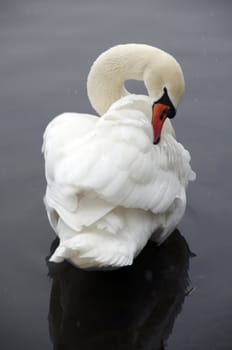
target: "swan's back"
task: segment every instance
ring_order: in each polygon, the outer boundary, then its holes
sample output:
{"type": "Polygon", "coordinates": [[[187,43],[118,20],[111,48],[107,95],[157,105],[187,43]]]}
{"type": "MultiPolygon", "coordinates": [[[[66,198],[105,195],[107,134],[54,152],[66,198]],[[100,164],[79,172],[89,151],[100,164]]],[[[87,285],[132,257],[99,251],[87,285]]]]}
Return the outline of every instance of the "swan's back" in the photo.
{"type": "Polygon", "coordinates": [[[152,130],[150,121],[147,113],[149,104],[143,96],[140,102],[138,97],[128,96],[113,105],[106,114],[99,118],[86,115],[65,114],[58,117],[49,124],[44,135],[44,150],[46,166],[47,186],[45,201],[50,222],[61,239],[61,245],[53,257],[53,261],[59,261],[65,258],[70,259],[79,266],[86,267],[97,265],[102,266],[108,265],[119,266],[131,264],[134,256],[143,248],[152,232],[159,228],[161,233],[155,239],[160,242],[167,236],[183,214],[185,206],[185,188],[192,174],[189,164],[190,157],[187,151],[179,144],[174,139],[171,126],[167,123],[167,131],[159,146],[154,147],[152,143],[152,130]],[[173,217],[174,208],[178,208],[178,215],[173,217]],[[140,105],[142,110],[137,110],[140,105]]]}

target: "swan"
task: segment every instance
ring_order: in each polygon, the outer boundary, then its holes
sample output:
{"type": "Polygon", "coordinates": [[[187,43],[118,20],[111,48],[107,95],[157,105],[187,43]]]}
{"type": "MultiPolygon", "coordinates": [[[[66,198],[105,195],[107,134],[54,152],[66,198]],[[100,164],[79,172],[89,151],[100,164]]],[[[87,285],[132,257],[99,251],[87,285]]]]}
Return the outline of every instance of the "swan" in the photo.
{"type": "Polygon", "coordinates": [[[87,92],[91,105],[101,117],[87,114],[65,113],[54,118],[48,125],[44,133],[42,150],[44,154],[47,185],[44,201],[50,224],[60,239],[60,243],[49,260],[56,263],[66,260],[82,269],[97,268],[116,268],[132,264],[134,259],[142,250],[150,238],[160,244],[169,236],[184,215],[186,204],[186,188],[189,181],[196,179],[190,165],[190,154],[176,139],[170,119],[174,117],[185,88],[183,72],[180,66],[173,56],[158,48],[143,44],[123,44],[110,48],[99,56],[91,67],[87,81],[87,92]],[[124,83],[127,79],[143,80],[148,92],[148,96],[131,94],[126,89],[124,83]]]}

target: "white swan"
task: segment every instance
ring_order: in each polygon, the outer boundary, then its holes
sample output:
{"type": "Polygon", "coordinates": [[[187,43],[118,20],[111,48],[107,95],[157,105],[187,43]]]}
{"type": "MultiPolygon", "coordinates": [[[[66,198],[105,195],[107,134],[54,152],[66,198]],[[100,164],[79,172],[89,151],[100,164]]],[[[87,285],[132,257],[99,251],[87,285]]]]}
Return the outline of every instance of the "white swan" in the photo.
{"type": "Polygon", "coordinates": [[[60,262],[67,259],[81,268],[106,267],[118,267],[132,264],[134,258],[143,248],[151,236],[159,243],[166,239],[183,216],[186,204],[186,187],[189,181],[194,179],[195,175],[190,166],[190,155],[176,139],[169,119],[175,115],[175,111],[184,91],[184,78],[180,66],[172,56],[157,48],[141,44],[127,44],[113,47],[99,56],[90,70],[87,84],[88,96],[93,107],[102,117],[85,114],[64,113],[52,120],[45,130],[43,147],[47,185],[45,204],[50,223],[60,239],[60,244],[50,259],[54,262],[60,262]],[[123,84],[126,79],[143,80],[150,96],[128,94],[123,84]]]}

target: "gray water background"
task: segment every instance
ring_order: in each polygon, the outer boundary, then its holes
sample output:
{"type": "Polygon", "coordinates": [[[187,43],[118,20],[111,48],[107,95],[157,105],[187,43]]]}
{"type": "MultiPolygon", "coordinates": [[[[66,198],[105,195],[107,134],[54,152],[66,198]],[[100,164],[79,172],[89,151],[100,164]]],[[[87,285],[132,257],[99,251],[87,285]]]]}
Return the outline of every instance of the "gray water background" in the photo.
{"type": "Polygon", "coordinates": [[[231,151],[232,147],[231,128],[231,86],[232,70],[231,66],[232,50],[231,5],[230,1],[138,0],[110,1],[102,0],[32,1],[28,0],[0,2],[0,156],[1,162],[0,177],[1,187],[0,284],[0,348],[5,350],[12,349],[52,349],[47,320],[51,283],[48,277],[45,259],[54,236],[48,224],[42,201],[45,186],[43,160],[40,152],[43,131],[48,122],[56,115],[66,111],[93,113],[86,94],[86,78],[91,64],[100,53],[114,44],[131,42],[146,43],[162,48],[173,54],[182,65],[186,81],[186,93],[174,122],[178,139],[191,151],[193,168],[197,174],[197,181],[190,186],[188,192],[188,206],[185,217],[179,226],[191,249],[198,256],[191,261],[190,277],[195,290],[185,301],[182,313],[178,317],[168,342],[170,350],[206,349],[228,350],[232,348],[232,291],[231,256],[232,246],[231,215],[231,151]]]}

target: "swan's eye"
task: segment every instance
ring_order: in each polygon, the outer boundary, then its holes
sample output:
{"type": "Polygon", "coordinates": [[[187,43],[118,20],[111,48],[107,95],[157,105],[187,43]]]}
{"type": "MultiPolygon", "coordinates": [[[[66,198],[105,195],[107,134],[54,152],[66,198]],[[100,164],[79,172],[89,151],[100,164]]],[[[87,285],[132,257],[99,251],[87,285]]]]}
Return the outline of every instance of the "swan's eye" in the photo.
{"type": "Polygon", "coordinates": [[[170,119],[174,118],[176,113],[174,108],[169,108],[166,112],[167,117],[170,119]]]}

